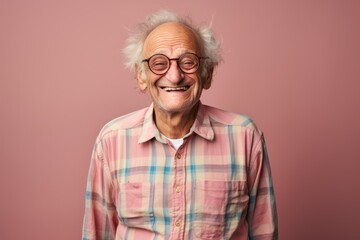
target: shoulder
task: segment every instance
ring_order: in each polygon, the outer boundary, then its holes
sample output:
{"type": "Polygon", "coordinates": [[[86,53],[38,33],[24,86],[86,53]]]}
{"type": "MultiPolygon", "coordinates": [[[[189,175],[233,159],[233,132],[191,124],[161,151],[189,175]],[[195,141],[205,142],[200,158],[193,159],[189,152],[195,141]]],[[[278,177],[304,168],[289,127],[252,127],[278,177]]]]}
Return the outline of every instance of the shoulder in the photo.
{"type": "Polygon", "coordinates": [[[228,111],[214,107],[206,105],[203,105],[204,111],[208,116],[209,117],[212,124],[218,124],[231,126],[245,128],[255,131],[260,132],[260,131],[253,120],[253,119],[246,115],[238,113],[236,113],[228,111]]]}
{"type": "Polygon", "coordinates": [[[106,124],[104,126],[101,130],[99,134],[100,139],[101,138],[108,134],[112,132],[117,132],[135,128],[140,127],[143,125],[146,114],[149,108],[148,107],[127,114],[116,118],[110,121],[106,124]]]}

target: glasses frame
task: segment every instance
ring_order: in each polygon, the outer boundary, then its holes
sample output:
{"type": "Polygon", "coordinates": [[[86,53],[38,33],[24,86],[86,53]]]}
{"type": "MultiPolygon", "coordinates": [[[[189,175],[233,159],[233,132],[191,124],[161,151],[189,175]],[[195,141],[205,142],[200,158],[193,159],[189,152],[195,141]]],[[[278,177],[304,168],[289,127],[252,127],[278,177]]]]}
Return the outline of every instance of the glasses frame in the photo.
{"type": "Polygon", "coordinates": [[[171,61],[176,61],[178,67],[181,71],[182,72],[186,74],[190,74],[196,72],[199,68],[201,59],[206,59],[209,57],[201,57],[195,54],[196,53],[187,52],[185,53],[184,53],[177,58],[170,58],[164,54],[158,53],[160,54],[155,54],[150,57],[146,59],[144,59],[140,62],[147,62],[148,67],[152,73],[156,74],[157,75],[162,75],[166,74],[169,70],[171,66],[171,61]],[[155,72],[150,66],[150,61],[153,57],[157,57],[155,56],[161,56],[165,57],[168,61],[168,68],[160,73],[159,72],[155,72]],[[198,59],[198,63],[194,68],[189,71],[184,71],[180,65],[180,61],[185,55],[189,55],[189,54],[194,56],[198,59]]]}

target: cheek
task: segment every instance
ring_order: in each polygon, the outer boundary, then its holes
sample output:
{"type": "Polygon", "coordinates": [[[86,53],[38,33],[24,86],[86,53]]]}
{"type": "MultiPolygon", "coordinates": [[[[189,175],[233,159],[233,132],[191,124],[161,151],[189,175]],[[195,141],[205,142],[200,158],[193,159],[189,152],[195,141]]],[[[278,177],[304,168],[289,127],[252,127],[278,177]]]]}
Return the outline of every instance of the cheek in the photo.
{"type": "Polygon", "coordinates": [[[161,76],[154,74],[153,73],[148,71],[149,72],[145,72],[143,73],[146,77],[146,82],[147,82],[149,86],[155,87],[157,83],[161,78],[161,76]]]}
{"type": "Polygon", "coordinates": [[[196,74],[198,75],[194,76],[193,81],[197,82],[195,83],[196,89],[199,93],[203,87],[203,84],[202,79],[200,75],[201,74],[196,74]]]}

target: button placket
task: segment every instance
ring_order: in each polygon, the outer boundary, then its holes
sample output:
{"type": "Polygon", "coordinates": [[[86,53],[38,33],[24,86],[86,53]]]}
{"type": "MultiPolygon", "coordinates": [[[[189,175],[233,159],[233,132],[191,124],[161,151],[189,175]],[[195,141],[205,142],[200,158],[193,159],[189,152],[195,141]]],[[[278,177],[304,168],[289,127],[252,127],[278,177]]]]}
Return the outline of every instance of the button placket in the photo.
{"type": "Polygon", "coordinates": [[[176,239],[181,239],[184,233],[185,211],[186,208],[185,205],[184,187],[185,183],[185,170],[184,147],[180,151],[176,152],[174,156],[174,177],[173,200],[173,225],[172,236],[176,239]]]}

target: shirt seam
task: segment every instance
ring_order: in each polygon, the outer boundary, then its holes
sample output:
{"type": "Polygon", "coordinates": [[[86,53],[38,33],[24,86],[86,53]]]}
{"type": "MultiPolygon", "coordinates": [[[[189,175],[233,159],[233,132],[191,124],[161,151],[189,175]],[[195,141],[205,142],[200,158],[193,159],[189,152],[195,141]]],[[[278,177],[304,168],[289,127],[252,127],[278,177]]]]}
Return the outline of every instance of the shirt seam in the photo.
{"type": "MultiPolygon", "coordinates": [[[[95,151],[96,156],[97,154],[97,158],[96,160],[100,162],[104,169],[104,173],[109,182],[110,186],[111,187],[112,187],[114,191],[117,189],[118,185],[116,187],[112,178],[110,169],[103,152],[102,148],[102,141],[100,141],[101,146],[101,150],[100,152],[97,148],[95,151]]],[[[115,205],[115,196],[113,193],[111,196],[112,203],[115,205]]]]}

